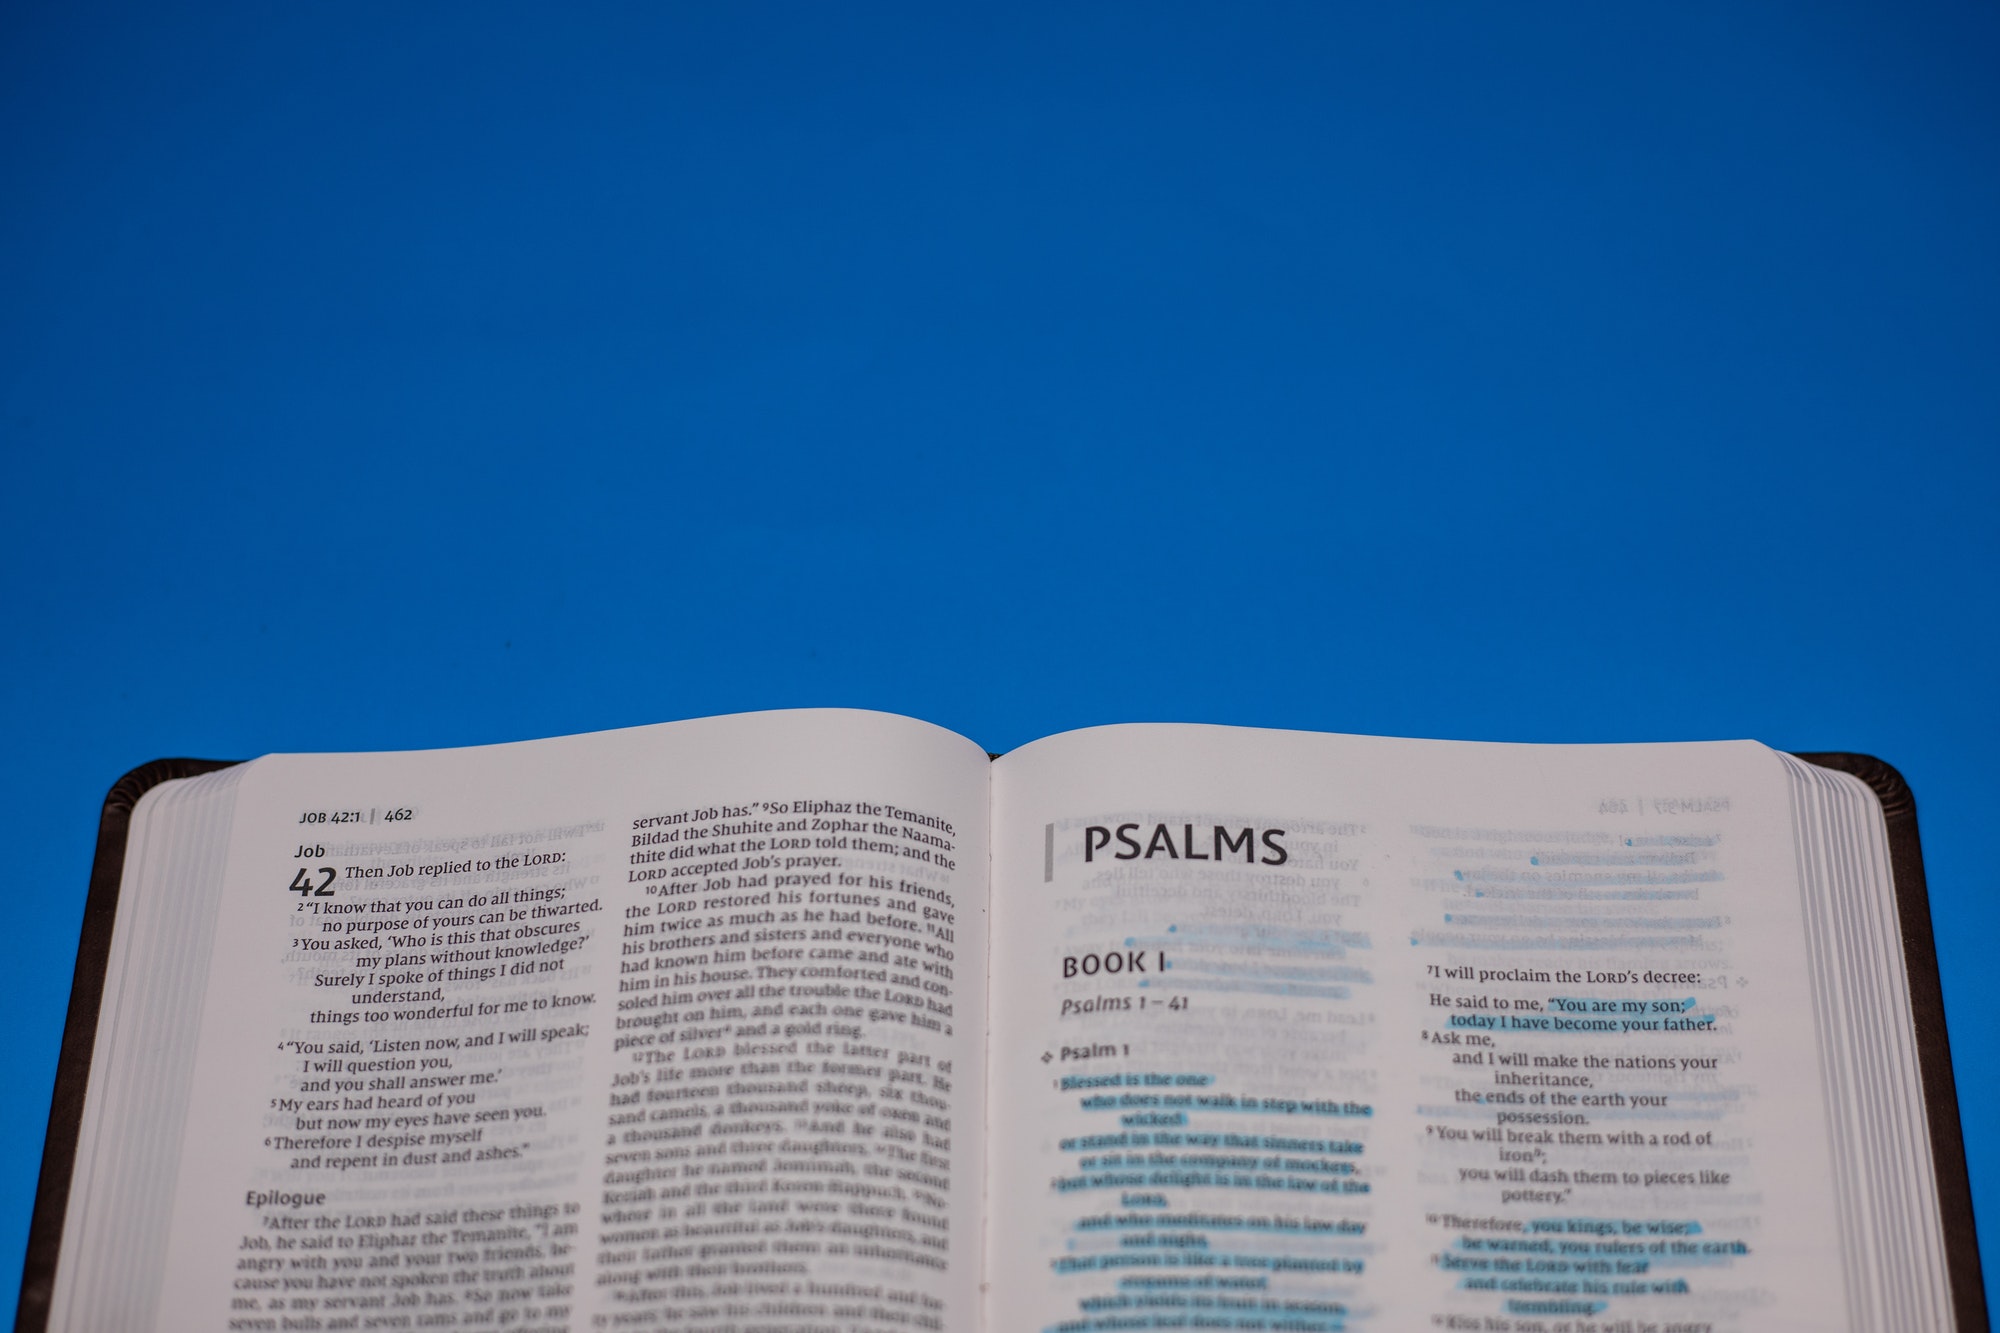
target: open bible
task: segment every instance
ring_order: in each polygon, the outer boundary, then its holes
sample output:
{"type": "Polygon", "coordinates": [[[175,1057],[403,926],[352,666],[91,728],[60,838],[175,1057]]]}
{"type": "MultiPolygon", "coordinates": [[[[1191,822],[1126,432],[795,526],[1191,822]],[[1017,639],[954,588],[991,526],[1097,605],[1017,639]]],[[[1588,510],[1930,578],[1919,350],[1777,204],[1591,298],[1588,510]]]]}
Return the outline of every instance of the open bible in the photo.
{"type": "Polygon", "coordinates": [[[875,712],[769,712],[445,752],[269,756],[234,766],[170,760],[130,774],[107,805],[24,1282],[19,1326],[28,1330],[658,1329],[702,1333],[1437,1329],[1577,1333],[1984,1329],[1986,1319],[1909,792],[1885,765],[1856,756],[1793,757],[1751,742],[1578,746],[1436,742],[1185,725],[1121,725],[1055,735],[998,758],[934,725],[875,712]]]}

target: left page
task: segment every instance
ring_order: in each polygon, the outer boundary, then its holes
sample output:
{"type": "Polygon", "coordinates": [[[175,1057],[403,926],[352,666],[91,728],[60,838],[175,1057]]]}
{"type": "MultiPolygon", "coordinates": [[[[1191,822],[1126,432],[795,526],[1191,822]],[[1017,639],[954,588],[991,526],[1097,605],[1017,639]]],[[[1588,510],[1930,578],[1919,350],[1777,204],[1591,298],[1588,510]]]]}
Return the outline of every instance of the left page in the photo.
{"type": "MultiPolygon", "coordinates": [[[[989,762],[972,742],[911,719],[838,710],[745,715],[481,749],[258,759],[240,778],[153,1327],[164,1330],[405,1328],[968,1329],[977,1317],[989,762]]],[[[53,1325],[91,1328],[87,1281],[53,1325]]]]}

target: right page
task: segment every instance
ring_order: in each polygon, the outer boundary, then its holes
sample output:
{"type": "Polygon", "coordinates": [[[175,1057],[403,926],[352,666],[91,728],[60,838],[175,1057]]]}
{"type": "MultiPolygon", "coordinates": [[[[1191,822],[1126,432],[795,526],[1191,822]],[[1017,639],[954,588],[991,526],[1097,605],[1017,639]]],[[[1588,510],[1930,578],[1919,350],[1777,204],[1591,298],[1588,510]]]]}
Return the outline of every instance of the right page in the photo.
{"type": "Polygon", "coordinates": [[[1836,1329],[1850,1327],[1791,796],[1785,761],[1756,743],[1557,747],[1413,741],[1193,726],[1118,726],[1056,736],[999,759],[994,770],[987,1327],[997,1330],[1386,1328],[1562,1333],[1836,1329]]]}

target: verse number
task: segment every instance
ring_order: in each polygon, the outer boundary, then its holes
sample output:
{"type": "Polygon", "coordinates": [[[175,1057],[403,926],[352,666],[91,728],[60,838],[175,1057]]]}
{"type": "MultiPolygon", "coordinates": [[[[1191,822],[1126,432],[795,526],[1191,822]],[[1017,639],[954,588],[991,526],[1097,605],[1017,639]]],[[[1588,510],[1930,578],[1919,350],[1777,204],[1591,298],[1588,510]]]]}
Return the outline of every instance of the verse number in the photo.
{"type": "Polygon", "coordinates": [[[301,866],[288,889],[303,896],[333,896],[332,885],[337,875],[336,869],[329,867],[319,867],[316,872],[301,866]],[[312,880],[315,873],[322,877],[316,885],[312,880]]]}

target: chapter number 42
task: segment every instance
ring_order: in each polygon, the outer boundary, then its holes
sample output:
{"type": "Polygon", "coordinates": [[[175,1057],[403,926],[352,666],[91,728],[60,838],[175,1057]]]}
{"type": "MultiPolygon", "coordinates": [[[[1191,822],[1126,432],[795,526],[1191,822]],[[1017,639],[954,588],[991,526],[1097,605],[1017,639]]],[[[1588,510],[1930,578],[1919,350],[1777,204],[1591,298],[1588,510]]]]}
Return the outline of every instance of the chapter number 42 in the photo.
{"type": "Polygon", "coordinates": [[[331,867],[320,867],[315,871],[303,867],[298,870],[288,890],[304,896],[333,896],[332,885],[338,873],[331,867]],[[315,874],[322,877],[316,885],[312,880],[315,874]]]}

